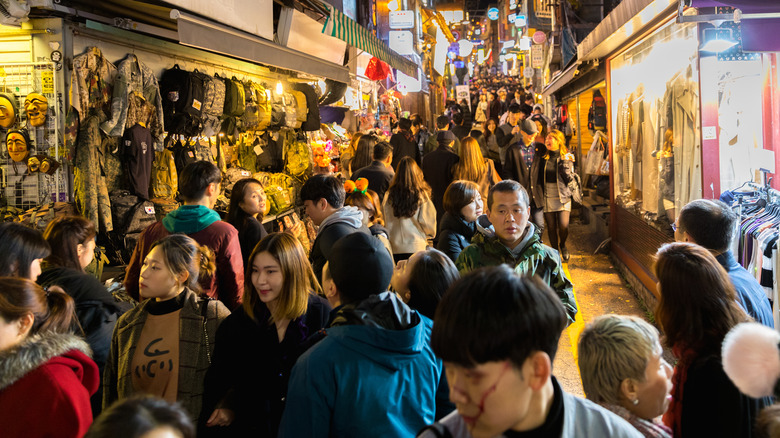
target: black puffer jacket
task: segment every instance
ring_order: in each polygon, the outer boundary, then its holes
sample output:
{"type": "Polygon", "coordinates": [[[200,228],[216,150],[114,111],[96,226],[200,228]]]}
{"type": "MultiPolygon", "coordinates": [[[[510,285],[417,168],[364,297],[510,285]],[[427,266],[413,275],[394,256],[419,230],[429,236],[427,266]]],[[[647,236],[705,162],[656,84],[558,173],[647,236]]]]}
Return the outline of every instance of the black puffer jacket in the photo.
{"type": "Polygon", "coordinates": [[[445,253],[454,263],[463,249],[469,245],[473,236],[476,231],[476,223],[469,223],[459,217],[452,215],[448,211],[443,216],[438,235],[438,240],[436,248],[445,253]]]}

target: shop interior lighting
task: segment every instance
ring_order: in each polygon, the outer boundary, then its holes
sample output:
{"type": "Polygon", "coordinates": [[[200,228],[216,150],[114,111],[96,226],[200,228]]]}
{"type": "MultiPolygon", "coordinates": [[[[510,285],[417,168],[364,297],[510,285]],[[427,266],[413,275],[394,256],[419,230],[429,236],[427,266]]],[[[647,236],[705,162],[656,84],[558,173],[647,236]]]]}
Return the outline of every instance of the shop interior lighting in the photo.
{"type": "Polygon", "coordinates": [[[708,28],[703,31],[702,39],[704,42],[699,49],[701,51],[718,53],[729,49],[737,44],[733,37],[732,29],[726,28],[708,28]]]}
{"type": "Polygon", "coordinates": [[[278,81],[276,85],[276,92],[278,95],[282,95],[284,91],[283,85],[282,85],[281,81],[278,81]]]}

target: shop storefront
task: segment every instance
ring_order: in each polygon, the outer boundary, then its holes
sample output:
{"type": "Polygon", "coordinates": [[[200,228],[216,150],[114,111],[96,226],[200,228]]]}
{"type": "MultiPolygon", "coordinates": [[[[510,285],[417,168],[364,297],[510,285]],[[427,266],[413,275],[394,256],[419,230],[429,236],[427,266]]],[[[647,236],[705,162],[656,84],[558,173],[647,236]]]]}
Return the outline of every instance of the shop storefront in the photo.
{"type": "MultiPolygon", "coordinates": [[[[611,194],[611,247],[618,266],[651,305],[656,296],[653,257],[659,246],[674,239],[672,227],[680,208],[696,198],[719,198],[721,191],[735,188],[748,181],[762,182],[762,168],[771,174],[775,172],[777,141],[773,120],[777,120],[777,54],[769,52],[749,52],[739,45],[732,51],[710,52],[705,44],[713,27],[695,8],[678,9],[678,1],[637,1],[623,2],[579,47],[579,62],[607,61],[606,87],[611,194]]],[[[739,25],[732,23],[733,33],[739,39],[739,25]]]]}

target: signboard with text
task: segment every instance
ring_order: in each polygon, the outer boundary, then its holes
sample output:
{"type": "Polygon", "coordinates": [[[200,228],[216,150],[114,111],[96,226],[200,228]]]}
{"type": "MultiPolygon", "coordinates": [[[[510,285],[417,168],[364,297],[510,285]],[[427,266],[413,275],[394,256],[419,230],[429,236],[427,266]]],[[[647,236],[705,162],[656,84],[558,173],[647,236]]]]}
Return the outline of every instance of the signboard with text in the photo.
{"type": "Polygon", "coordinates": [[[543,45],[532,45],[531,48],[531,66],[534,68],[543,68],[543,45]]]}
{"type": "Polygon", "coordinates": [[[399,11],[389,11],[389,27],[392,29],[409,29],[414,27],[414,11],[410,10],[403,10],[399,11]]]}
{"type": "Polygon", "coordinates": [[[414,53],[413,34],[409,31],[389,31],[389,47],[401,55],[410,55],[414,53]]]}

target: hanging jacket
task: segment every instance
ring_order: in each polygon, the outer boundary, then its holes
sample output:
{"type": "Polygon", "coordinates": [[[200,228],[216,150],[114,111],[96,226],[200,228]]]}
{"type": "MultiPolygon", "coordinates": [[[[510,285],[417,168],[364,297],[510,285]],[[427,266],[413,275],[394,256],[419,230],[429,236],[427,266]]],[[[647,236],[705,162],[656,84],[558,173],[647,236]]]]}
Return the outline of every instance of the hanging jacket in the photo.
{"type": "Polygon", "coordinates": [[[563,303],[570,323],[574,321],[574,317],[577,312],[577,307],[573,292],[573,285],[564,272],[558,252],[543,244],[537,228],[529,221],[527,233],[533,233],[526,240],[525,245],[516,256],[512,251],[502,244],[497,236],[488,237],[481,233],[476,233],[472,239],[472,243],[462,251],[456,262],[456,266],[462,275],[473,270],[481,267],[505,264],[513,268],[515,272],[521,275],[538,275],[544,282],[550,286],[563,303]]]}
{"type": "Polygon", "coordinates": [[[434,354],[430,345],[432,321],[406,306],[393,292],[386,292],[366,298],[356,305],[346,305],[338,310],[325,337],[298,359],[291,375],[286,406],[281,425],[279,437],[333,437],[346,438],[370,436],[375,437],[409,437],[434,420],[439,383],[443,377],[442,363],[434,354]]]}
{"type": "Polygon", "coordinates": [[[98,368],[90,358],[91,350],[85,341],[76,335],[46,332],[30,336],[20,344],[0,352],[0,434],[5,438],[37,437],[82,438],[91,424],[93,418],[89,397],[97,391],[99,384],[98,368]]]}

